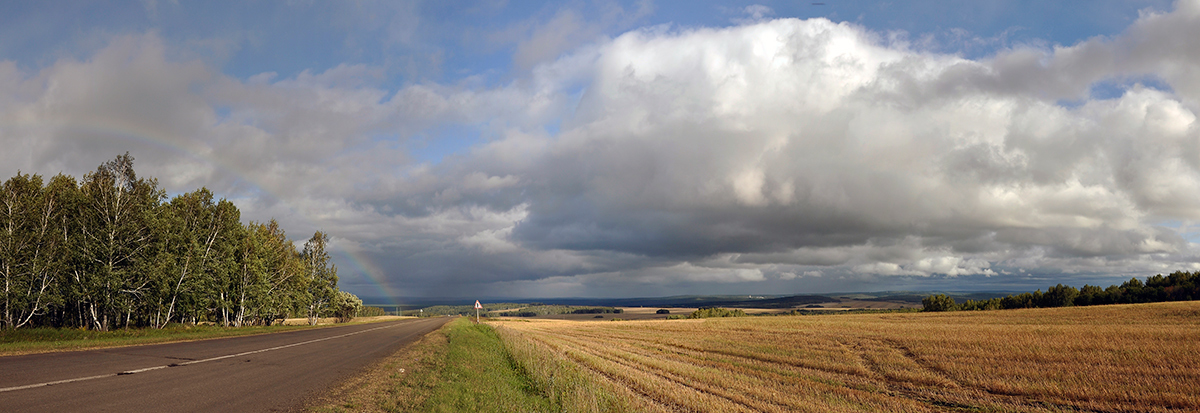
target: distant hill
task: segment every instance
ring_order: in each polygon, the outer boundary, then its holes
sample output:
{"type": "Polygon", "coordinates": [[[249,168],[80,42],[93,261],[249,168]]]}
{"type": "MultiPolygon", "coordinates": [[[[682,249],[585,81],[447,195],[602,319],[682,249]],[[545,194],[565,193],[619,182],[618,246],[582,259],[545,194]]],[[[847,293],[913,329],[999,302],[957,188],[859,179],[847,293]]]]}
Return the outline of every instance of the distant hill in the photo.
{"type": "Polygon", "coordinates": [[[688,308],[695,307],[765,308],[788,308],[801,305],[837,301],[832,297],[817,295],[773,296],[756,295],[752,296],[742,295],[733,296],[729,295],[708,296],[704,295],[687,295],[687,296],[653,297],[611,299],[585,299],[581,298],[547,299],[542,302],[565,305],[588,306],[644,307],[688,308]]]}
{"type": "MultiPolygon", "coordinates": [[[[598,306],[609,307],[652,307],[675,308],[714,307],[739,308],[792,308],[825,303],[840,303],[852,300],[901,303],[920,306],[922,298],[937,292],[899,291],[863,292],[797,295],[687,295],[660,297],[607,298],[536,298],[522,299],[491,297],[479,297],[482,303],[520,303],[532,305],[598,306]]],[[[376,305],[391,308],[398,305],[403,311],[441,305],[450,306],[469,305],[474,303],[474,298],[448,297],[392,298],[363,296],[364,305],[376,305]]],[[[952,292],[946,293],[961,301],[986,299],[1005,296],[1009,292],[952,292]]]]}

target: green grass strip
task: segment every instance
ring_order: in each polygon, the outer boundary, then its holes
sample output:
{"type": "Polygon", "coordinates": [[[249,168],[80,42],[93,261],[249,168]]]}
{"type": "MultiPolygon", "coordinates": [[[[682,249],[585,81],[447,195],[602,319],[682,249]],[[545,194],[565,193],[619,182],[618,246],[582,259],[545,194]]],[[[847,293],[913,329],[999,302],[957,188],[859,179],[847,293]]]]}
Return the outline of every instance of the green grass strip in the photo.
{"type": "Polygon", "coordinates": [[[531,378],[512,357],[493,328],[485,324],[475,324],[464,317],[449,323],[443,330],[449,341],[445,356],[444,369],[441,373],[441,382],[422,406],[421,411],[442,412],[548,412],[560,410],[539,390],[531,378]]]}
{"type": "Polygon", "coordinates": [[[101,331],[78,329],[35,328],[10,330],[0,330],[0,355],[10,355],[138,345],[260,334],[287,331],[312,327],[306,326],[251,326],[238,328],[200,325],[202,326],[174,326],[162,329],[123,329],[108,331],[101,331]]]}

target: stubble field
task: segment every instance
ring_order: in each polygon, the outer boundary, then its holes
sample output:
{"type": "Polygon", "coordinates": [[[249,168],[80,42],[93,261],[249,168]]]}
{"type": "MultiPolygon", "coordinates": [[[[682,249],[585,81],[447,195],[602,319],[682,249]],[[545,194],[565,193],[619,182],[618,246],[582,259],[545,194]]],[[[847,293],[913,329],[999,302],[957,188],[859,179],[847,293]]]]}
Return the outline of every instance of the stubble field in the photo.
{"type": "Polygon", "coordinates": [[[604,406],[641,411],[872,411],[895,412],[944,411],[1066,411],[1145,412],[1200,411],[1200,302],[975,312],[868,314],[613,322],[519,321],[493,322],[516,364],[540,387],[552,390],[562,406],[604,406]]]}

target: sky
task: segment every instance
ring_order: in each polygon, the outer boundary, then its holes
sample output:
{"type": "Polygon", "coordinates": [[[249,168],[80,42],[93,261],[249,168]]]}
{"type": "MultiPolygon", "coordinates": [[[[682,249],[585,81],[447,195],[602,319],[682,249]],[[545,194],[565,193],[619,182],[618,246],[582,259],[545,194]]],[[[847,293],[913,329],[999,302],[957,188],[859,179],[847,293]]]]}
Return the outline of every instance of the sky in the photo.
{"type": "Polygon", "coordinates": [[[82,175],[128,150],[140,176],[154,177],[171,196],[206,187],[239,206],[244,221],[276,220],[300,243],[317,230],[328,232],[342,288],[363,297],[638,297],[695,294],[806,294],[862,291],[1028,291],[1058,284],[1106,286],[1132,278],[1200,267],[1200,41],[1200,1],[914,1],[892,2],[551,1],[145,1],[2,2],[0,16],[0,174],[82,175]]]}

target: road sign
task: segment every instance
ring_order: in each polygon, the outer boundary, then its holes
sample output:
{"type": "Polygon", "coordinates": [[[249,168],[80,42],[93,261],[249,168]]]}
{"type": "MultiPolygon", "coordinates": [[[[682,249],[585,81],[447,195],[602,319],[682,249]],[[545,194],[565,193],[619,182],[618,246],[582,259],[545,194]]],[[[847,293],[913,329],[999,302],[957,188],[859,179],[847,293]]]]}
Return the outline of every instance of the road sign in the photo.
{"type": "Polygon", "coordinates": [[[483,308],[480,302],[477,300],[475,303],[475,308],[477,309],[481,309],[483,308]]]}
{"type": "Polygon", "coordinates": [[[477,311],[476,323],[478,324],[480,315],[479,314],[479,310],[483,308],[481,304],[478,300],[476,300],[475,307],[475,308],[477,311]]]}

